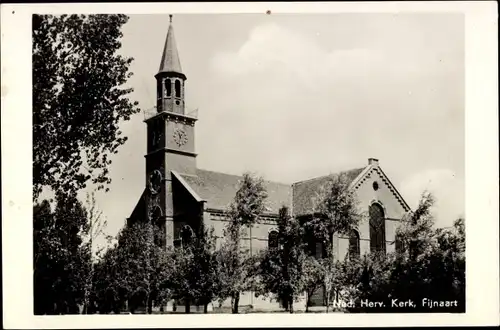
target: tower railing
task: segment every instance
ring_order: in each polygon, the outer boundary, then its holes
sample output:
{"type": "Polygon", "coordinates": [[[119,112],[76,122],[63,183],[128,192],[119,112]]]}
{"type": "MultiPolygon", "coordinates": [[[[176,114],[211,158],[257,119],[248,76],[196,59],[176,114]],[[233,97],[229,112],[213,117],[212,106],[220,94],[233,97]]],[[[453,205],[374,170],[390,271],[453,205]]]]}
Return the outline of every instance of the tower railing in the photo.
{"type": "MultiPolygon", "coordinates": [[[[153,105],[153,107],[142,111],[144,116],[144,120],[147,120],[158,115],[157,107],[153,105]]],[[[196,118],[197,120],[198,116],[198,108],[187,108],[186,106],[185,111],[185,115],[189,117],[196,118]]],[[[170,111],[166,111],[167,114],[170,111]]]]}

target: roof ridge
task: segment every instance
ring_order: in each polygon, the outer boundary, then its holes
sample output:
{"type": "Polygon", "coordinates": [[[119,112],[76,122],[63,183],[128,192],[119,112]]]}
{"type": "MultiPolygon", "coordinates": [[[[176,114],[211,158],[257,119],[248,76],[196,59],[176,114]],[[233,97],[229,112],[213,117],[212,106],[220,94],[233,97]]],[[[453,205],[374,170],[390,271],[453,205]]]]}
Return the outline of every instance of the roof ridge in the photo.
{"type": "Polygon", "coordinates": [[[226,173],[212,170],[208,170],[199,168],[197,168],[197,171],[209,172],[218,174],[222,174],[228,176],[241,177],[241,175],[226,173]]]}
{"type": "MultiPolygon", "coordinates": [[[[210,170],[202,169],[198,168],[197,171],[212,172],[210,173],[222,174],[222,175],[234,177],[240,178],[244,175],[229,174],[227,173],[210,170]]],[[[264,178],[264,182],[278,184],[287,186],[291,186],[291,184],[275,181],[269,180],[264,178]]]]}
{"type": "Polygon", "coordinates": [[[299,181],[294,182],[292,185],[309,182],[315,180],[322,179],[333,175],[338,174],[344,173],[357,170],[363,170],[367,167],[366,166],[364,167],[354,168],[346,170],[343,170],[335,172],[330,172],[330,174],[328,174],[299,181]]]}

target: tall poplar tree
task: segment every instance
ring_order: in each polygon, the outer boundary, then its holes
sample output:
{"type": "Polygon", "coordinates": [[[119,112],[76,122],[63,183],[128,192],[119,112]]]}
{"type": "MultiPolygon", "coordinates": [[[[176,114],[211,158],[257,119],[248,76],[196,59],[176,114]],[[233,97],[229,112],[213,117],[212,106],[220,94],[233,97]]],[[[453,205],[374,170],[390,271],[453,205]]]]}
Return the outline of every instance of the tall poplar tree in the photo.
{"type": "Polygon", "coordinates": [[[130,102],[129,97],[133,89],[124,86],[132,74],[129,67],[133,59],[117,54],[121,47],[122,27],[129,18],[124,15],[33,15],[32,19],[33,137],[33,176],[34,196],[35,200],[45,186],[53,190],[71,194],[83,188],[90,182],[96,185],[99,190],[111,181],[108,170],[111,163],[110,155],[117,152],[127,139],[119,129],[119,122],[129,120],[132,115],[138,112],[137,102],[130,102]]]}

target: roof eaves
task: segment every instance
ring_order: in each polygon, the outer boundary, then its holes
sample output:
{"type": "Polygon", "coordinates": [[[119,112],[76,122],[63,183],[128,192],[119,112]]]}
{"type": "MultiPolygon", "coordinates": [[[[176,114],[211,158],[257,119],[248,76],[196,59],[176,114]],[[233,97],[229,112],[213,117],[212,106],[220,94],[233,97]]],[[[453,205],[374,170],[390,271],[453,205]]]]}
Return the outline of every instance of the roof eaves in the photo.
{"type": "Polygon", "coordinates": [[[388,182],[392,187],[399,200],[400,200],[406,209],[405,211],[410,212],[412,212],[411,208],[409,206],[397,189],[392,183],[389,178],[382,169],[381,169],[379,165],[378,168],[382,174],[386,179],[388,182]]]}
{"type": "Polygon", "coordinates": [[[362,170],[354,180],[350,183],[349,188],[355,188],[360,180],[373,168],[373,165],[368,165],[362,170]]]}

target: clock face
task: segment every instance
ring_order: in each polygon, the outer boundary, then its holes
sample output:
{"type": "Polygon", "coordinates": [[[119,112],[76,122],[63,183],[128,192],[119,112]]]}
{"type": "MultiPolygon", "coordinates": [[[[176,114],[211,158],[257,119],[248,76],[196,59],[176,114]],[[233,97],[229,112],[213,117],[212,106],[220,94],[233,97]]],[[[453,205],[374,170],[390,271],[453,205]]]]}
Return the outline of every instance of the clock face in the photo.
{"type": "Polygon", "coordinates": [[[160,171],[158,170],[156,170],[152,173],[151,174],[149,180],[150,189],[153,194],[155,194],[159,192],[161,188],[162,176],[160,171]]]}
{"type": "Polygon", "coordinates": [[[187,135],[185,131],[181,129],[176,129],[173,134],[174,140],[176,144],[180,147],[187,143],[188,139],[187,135]]]}

